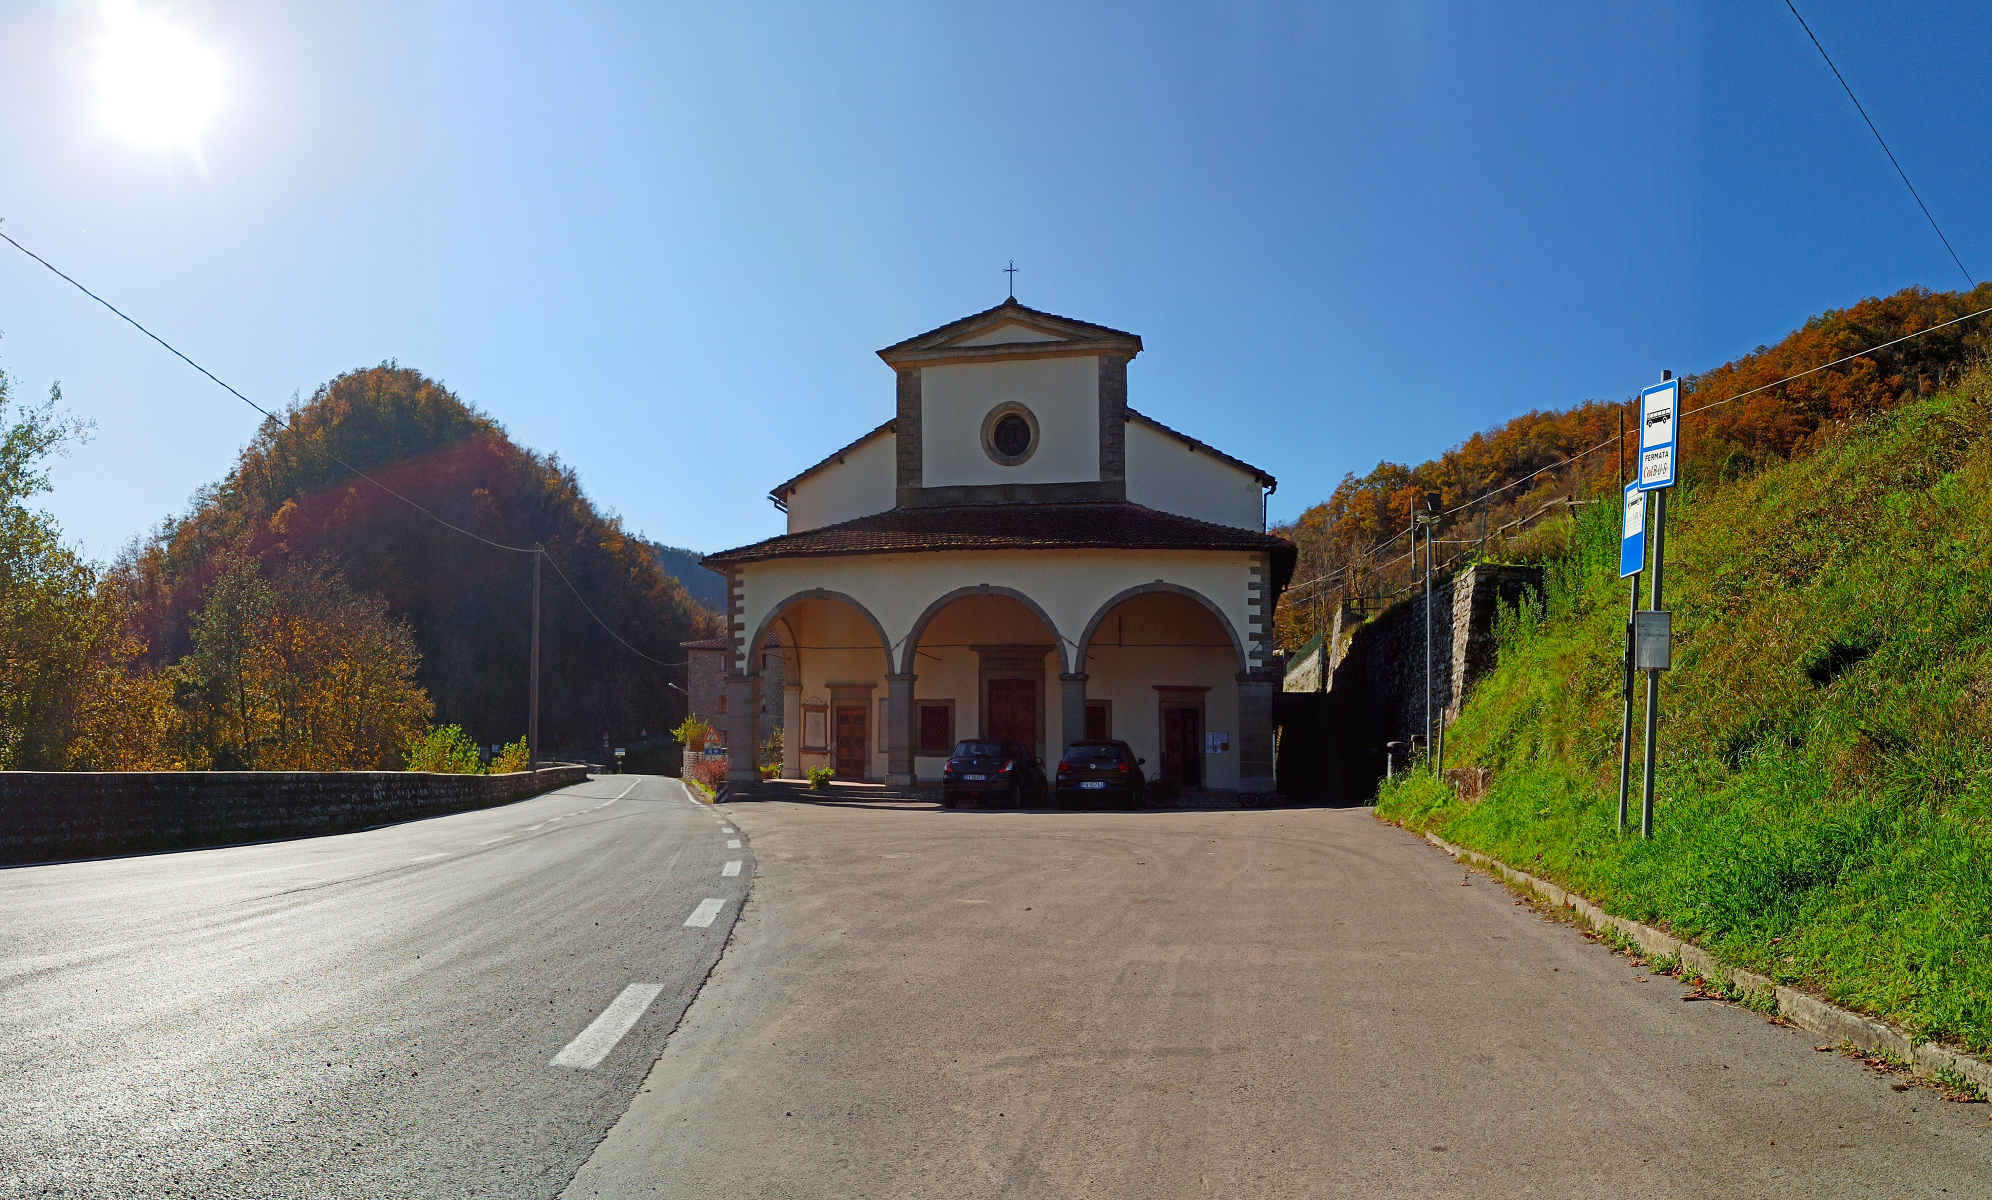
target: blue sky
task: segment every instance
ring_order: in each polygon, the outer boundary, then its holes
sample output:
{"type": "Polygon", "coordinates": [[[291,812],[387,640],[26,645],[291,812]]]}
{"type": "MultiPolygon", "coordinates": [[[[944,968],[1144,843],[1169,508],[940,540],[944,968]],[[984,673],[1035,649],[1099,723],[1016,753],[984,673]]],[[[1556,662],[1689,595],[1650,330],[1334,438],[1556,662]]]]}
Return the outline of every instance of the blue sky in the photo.
{"type": "MultiPolygon", "coordinates": [[[[196,0],[152,7],[220,59],[223,98],[195,144],[164,148],[135,144],[102,121],[95,72],[103,18],[94,0],[0,3],[0,212],[5,228],[263,404],[306,394],[339,371],[393,359],[443,380],[529,445],[573,463],[594,500],[657,540],[712,551],[780,531],[765,490],[891,414],[892,382],[875,349],[1000,301],[1009,259],[1025,304],[1141,333],[1148,348],[1130,369],[1130,404],[1277,474],[1272,516],[1287,519],[1380,460],[1417,461],[1521,411],[1633,394],[1663,367],[1694,372],[1776,339],[1810,314],[1912,284],[1953,289],[1963,280],[1782,0],[1692,4],[761,5],[259,4],[196,0]]],[[[97,436],[58,467],[48,505],[87,554],[106,558],[226,472],[256,415],[10,248],[0,244],[0,363],[32,397],[56,380],[97,436]]],[[[1979,4],[1875,5],[1813,0],[1801,5],[1975,276],[1992,273],[1991,25],[1979,4]]]]}

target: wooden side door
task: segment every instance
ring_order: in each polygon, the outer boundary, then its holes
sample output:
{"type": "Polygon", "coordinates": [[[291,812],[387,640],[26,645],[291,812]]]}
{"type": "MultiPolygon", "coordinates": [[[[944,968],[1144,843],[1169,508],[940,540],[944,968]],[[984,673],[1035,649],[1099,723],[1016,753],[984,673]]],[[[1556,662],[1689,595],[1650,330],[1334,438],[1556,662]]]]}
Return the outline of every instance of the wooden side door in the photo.
{"type": "Polygon", "coordinates": [[[1163,708],[1164,748],[1163,774],[1179,781],[1186,787],[1200,787],[1202,783],[1203,747],[1202,712],[1200,707],[1169,705],[1163,708]]]}
{"type": "Polygon", "coordinates": [[[1016,742],[1030,748],[1038,745],[1036,681],[1027,679],[991,679],[987,681],[988,697],[988,714],[986,736],[992,740],[1016,742]]]}
{"type": "Polygon", "coordinates": [[[861,780],[866,777],[868,764],[867,714],[868,706],[860,704],[838,704],[835,710],[835,752],[836,772],[837,778],[861,780]]]}

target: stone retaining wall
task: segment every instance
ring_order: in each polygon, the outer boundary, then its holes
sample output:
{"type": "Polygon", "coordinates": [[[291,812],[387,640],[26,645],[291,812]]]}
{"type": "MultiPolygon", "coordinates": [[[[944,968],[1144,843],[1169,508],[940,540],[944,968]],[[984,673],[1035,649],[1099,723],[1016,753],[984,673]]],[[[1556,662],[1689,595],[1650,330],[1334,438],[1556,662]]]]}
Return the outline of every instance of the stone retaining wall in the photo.
{"type": "Polygon", "coordinates": [[[32,863],[322,835],[504,804],[588,778],[585,766],[563,766],[501,775],[464,775],[412,772],[0,772],[0,864],[32,863]]]}

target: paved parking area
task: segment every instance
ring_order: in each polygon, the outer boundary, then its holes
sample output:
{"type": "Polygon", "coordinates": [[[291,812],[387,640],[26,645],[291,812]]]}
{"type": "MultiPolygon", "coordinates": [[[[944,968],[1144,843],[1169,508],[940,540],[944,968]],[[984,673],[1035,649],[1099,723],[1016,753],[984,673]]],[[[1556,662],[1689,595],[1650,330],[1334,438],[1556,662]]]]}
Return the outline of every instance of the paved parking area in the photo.
{"type": "Polygon", "coordinates": [[[723,958],[629,1109],[565,1193],[570,1196],[1142,1196],[1985,1196],[1992,1193],[1992,1131],[1986,1105],[1954,1105],[1813,1049],[1812,1037],[1728,1005],[1680,1002],[1683,990],[1515,903],[1504,889],[1361,810],[1098,813],[940,811],[928,805],[775,802],[728,806],[755,853],[754,889],[723,958]]]}

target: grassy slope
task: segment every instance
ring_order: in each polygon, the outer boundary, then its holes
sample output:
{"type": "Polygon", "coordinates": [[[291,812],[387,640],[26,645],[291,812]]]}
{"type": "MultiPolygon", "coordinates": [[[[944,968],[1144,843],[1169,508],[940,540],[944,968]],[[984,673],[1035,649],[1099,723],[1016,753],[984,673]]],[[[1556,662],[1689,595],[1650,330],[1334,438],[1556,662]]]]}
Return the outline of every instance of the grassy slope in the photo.
{"type": "MultiPolygon", "coordinates": [[[[1677,496],[1670,518],[1666,604],[1675,611],[1675,671],[1663,678],[1656,834],[1651,844],[1616,832],[1620,660],[1627,592],[1616,576],[1616,512],[1599,504],[1579,523],[1568,555],[1551,565],[1543,610],[1502,622],[1500,665],[1477,689],[1448,739],[1449,764],[1492,766],[1495,784],[1483,802],[1467,808],[1427,775],[1385,789],[1382,812],[1573,886],[1618,913],[1665,926],[1734,962],[1975,1051],[1992,1049],[1992,596],[1992,436],[1992,377],[1982,367],[1953,391],[1846,430],[1818,453],[1747,479],[1677,496]]],[[[1631,822],[1637,828],[1638,745],[1631,822]]]]}

